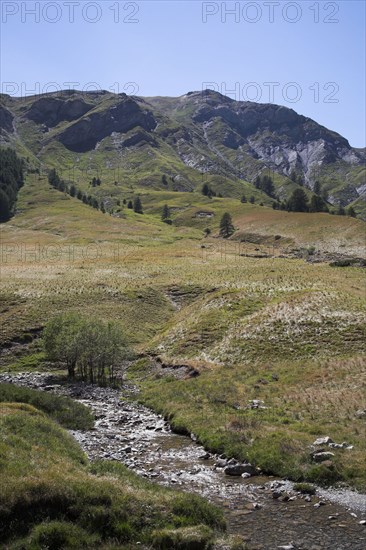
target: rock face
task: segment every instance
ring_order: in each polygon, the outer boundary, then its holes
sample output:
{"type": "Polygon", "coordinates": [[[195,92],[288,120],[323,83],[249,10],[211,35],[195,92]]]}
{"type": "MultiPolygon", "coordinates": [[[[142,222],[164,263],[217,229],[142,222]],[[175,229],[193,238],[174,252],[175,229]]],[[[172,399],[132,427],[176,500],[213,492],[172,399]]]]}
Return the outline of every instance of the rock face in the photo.
{"type": "Polygon", "coordinates": [[[156,127],[157,123],[153,115],[150,111],[142,109],[138,103],[132,99],[126,97],[117,104],[106,110],[90,113],[90,115],[82,118],[70,126],[58,136],[58,140],[69,149],[76,152],[85,152],[94,148],[99,141],[115,132],[121,133],[125,133],[134,128],[139,126],[145,130],[150,131],[156,127]]]}
{"type": "Polygon", "coordinates": [[[4,132],[12,133],[14,132],[13,121],[14,117],[10,111],[2,105],[0,105],[0,126],[1,132],[6,131],[4,132]]]}
{"type": "Polygon", "coordinates": [[[352,149],[346,139],[322,126],[311,119],[298,114],[293,110],[282,106],[271,104],[259,104],[251,102],[237,102],[214,92],[207,92],[205,100],[199,104],[192,118],[197,123],[205,124],[209,128],[212,124],[217,132],[216,124],[218,120],[224,129],[223,137],[218,140],[212,135],[212,139],[216,141],[216,146],[222,145],[235,150],[243,146],[250,156],[265,161],[266,165],[287,175],[294,169],[300,171],[305,174],[305,180],[310,174],[311,170],[320,164],[341,161],[357,165],[362,163],[362,156],[352,149]]]}
{"type": "Polygon", "coordinates": [[[42,124],[48,127],[54,127],[62,121],[72,121],[79,118],[93,108],[93,104],[89,104],[80,98],[70,99],[66,101],[55,97],[42,97],[34,102],[26,114],[27,118],[39,124],[42,124]]]}

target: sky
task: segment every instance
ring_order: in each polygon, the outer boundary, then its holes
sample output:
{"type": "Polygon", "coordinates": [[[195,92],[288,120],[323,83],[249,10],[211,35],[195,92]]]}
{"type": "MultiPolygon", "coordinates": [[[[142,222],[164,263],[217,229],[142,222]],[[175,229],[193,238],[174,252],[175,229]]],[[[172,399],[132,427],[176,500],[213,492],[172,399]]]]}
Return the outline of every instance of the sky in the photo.
{"type": "Polygon", "coordinates": [[[83,90],[101,89],[143,96],[179,96],[191,91],[210,88],[236,99],[280,104],[292,109],[345,136],[353,147],[366,147],[365,76],[365,52],[366,4],[363,0],[329,1],[234,1],[164,0],[127,1],[111,0],[52,0],[34,1],[1,0],[1,91],[16,97],[72,88],[83,90]]]}

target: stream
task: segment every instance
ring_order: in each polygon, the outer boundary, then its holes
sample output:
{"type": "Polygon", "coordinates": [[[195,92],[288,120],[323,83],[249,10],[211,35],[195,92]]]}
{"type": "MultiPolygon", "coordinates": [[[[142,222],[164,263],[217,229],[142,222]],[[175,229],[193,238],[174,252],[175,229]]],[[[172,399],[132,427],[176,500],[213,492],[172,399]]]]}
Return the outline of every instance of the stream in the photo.
{"type": "Polygon", "coordinates": [[[263,475],[244,478],[225,475],[224,468],[228,463],[225,459],[206,453],[205,449],[191,438],[173,433],[168,423],[160,416],[133,400],[139,391],[130,385],[121,390],[102,388],[81,383],[65,384],[47,374],[42,373],[0,374],[0,382],[9,382],[74,398],[92,409],[96,419],[94,429],[86,432],[70,431],[90,460],[100,459],[115,460],[123,463],[140,475],[160,484],[201,494],[224,510],[229,533],[240,535],[255,550],[293,549],[300,550],[366,550],[366,496],[349,490],[324,489],[318,488],[314,496],[302,495],[294,491],[291,482],[263,475]]]}

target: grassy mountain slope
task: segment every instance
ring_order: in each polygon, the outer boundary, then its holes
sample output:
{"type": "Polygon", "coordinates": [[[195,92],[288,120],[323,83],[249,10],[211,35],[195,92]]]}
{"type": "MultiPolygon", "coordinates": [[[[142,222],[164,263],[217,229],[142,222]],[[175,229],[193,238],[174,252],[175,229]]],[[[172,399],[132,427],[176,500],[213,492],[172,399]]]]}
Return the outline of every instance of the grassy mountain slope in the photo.
{"type": "Polygon", "coordinates": [[[365,488],[364,472],[361,466],[365,455],[364,421],[356,413],[364,409],[364,283],[362,269],[355,267],[336,268],[324,263],[307,263],[292,251],[304,248],[305,256],[315,250],[361,256],[364,240],[364,222],[349,217],[281,212],[229,198],[205,198],[200,193],[146,190],[144,216],[124,208],[121,219],[96,211],[76,199],[50,188],[46,179],[30,174],[20,192],[18,214],[2,227],[3,248],[1,307],[3,323],[2,344],[19,341],[60,311],[76,311],[118,321],[129,342],[143,357],[130,373],[143,387],[142,399],[165,413],[177,427],[194,431],[208,447],[252,460],[267,471],[325,482],[344,480],[360,488],[365,488]],[[317,435],[330,435],[336,442],[345,440],[355,447],[351,450],[336,450],[332,464],[324,467],[311,463],[309,446],[317,435]],[[218,238],[220,216],[225,210],[232,213],[236,233],[228,240],[218,238]],[[169,226],[160,221],[161,209],[166,202],[172,207],[173,224],[169,226]],[[262,399],[266,409],[251,410],[251,399],[262,399]],[[184,364],[198,372],[196,378],[186,378],[184,364]],[[212,229],[211,237],[203,238],[203,230],[208,226],[212,229]]]}
{"type": "MultiPolygon", "coordinates": [[[[178,98],[142,98],[104,92],[86,94],[76,91],[22,98],[2,97],[2,141],[15,145],[21,154],[28,158],[30,165],[42,169],[57,168],[63,177],[83,189],[87,188],[92,177],[101,177],[103,184],[98,193],[110,208],[117,209],[117,201],[126,193],[146,189],[184,191],[198,190],[205,181],[217,192],[224,196],[239,197],[243,194],[255,194],[253,183],[257,175],[269,174],[274,181],[276,192],[280,199],[286,199],[298,185],[288,177],[295,172],[302,177],[310,193],[316,181],[320,182],[331,204],[352,204],[362,215],[365,189],[365,158],[363,150],[352,149],[344,138],[287,108],[274,105],[264,105],[247,102],[236,102],[215,92],[192,92],[178,98]]],[[[262,192],[260,199],[268,205],[272,200],[262,192]]]]}

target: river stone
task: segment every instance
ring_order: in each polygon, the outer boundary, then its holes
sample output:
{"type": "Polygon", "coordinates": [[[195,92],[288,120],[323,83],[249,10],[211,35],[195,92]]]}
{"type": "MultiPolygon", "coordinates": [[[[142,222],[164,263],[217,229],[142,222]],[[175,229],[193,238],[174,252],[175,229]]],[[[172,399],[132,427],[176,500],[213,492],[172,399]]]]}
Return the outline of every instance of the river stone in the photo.
{"type": "Polygon", "coordinates": [[[256,475],[257,473],[256,469],[250,464],[238,464],[234,465],[230,465],[225,468],[224,471],[225,474],[231,476],[240,476],[245,473],[247,473],[251,475],[256,475]]]}
{"type": "Polygon", "coordinates": [[[227,462],[226,459],[219,458],[215,463],[215,466],[219,468],[223,468],[227,466],[227,462]]]}
{"type": "Polygon", "coordinates": [[[318,452],[313,454],[312,453],[312,457],[315,462],[322,462],[330,460],[335,456],[334,453],[330,452],[318,452]]]}

